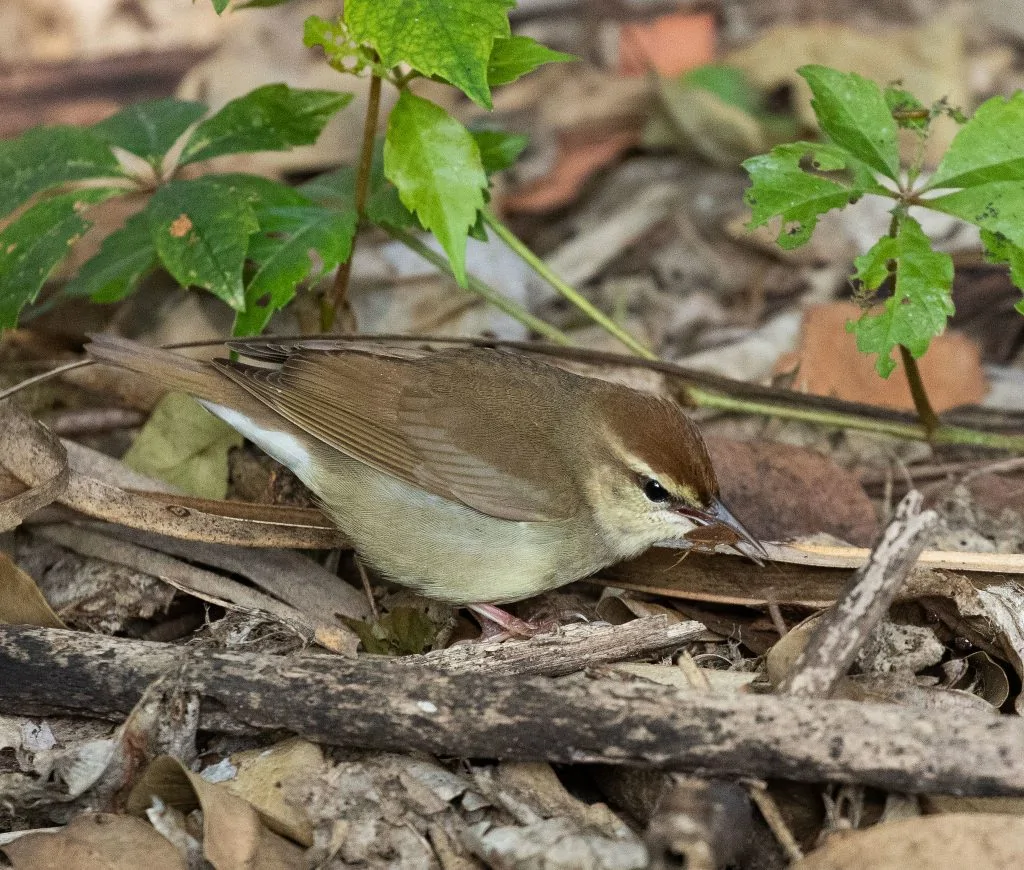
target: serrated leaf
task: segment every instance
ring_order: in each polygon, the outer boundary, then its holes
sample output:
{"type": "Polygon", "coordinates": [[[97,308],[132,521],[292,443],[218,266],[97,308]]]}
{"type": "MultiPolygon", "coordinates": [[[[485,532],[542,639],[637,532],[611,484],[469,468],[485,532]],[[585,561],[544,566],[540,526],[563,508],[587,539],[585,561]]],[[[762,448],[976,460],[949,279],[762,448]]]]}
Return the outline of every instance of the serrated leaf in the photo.
{"type": "Polygon", "coordinates": [[[244,308],[245,300],[242,276],[249,238],[259,227],[252,207],[245,198],[206,178],[192,180],[174,181],[158,189],[145,210],[152,239],[164,267],[183,287],[198,286],[209,290],[237,311],[244,308]]]}
{"type": "Polygon", "coordinates": [[[483,130],[471,132],[480,152],[481,162],[486,173],[490,175],[504,170],[513,165],[529,142],[529,138],[521,134],[514,134],[501,131],[483,130]]]}
{"type": "Polygon", "coordinates": [[[277,207],[257,211],[261,232],[251,240],[248,257],[259,265],[246,290],[246,307],[236,317],[233,334],[237,336],[257,334],[263,330],[273,313],[292,300],[298,283],[310,276],[315,264],[311,255],[314,251],[319,261],[318,274],[333,270],[350,256],[357,220],[353,207],[342,211],[309,203],[301,206],[277,207]]]}
{"type": "Polygon", "coordinates": [[[149,419],[122,460],[129,468],[172,484],[188,494],[203,498],[224,499],[228,487],[228,454],[231,448],[241,446],[244,437],[205,409],[192,396],[172,392],[163,397],[156,405],[149,419]]]}
{"type": "Polygon", "coordinates": [[[70,181],[123,176],[123,170],[109,146],[101,137],[87,129],[67,126],[33,128],[14,140],[0,141],[0,216],[8,214],[36,194],[70,181]]]}
{"type": "Polygon", "coordinates": [[[231,153],[285,150],[296,146],[313,144],[331,117],[351,101],[353,94],[322,90],[295,89],[283,84],[271,84],[256,89],[228,103],[218,112],[197,126],[182,152],[180,165],[231,153]]]}
{"type": "MultiPolygon", "coordinates": [[[[1018,289],[1024,291],[1024,247],[1017,246],[1008,240],[1005,236],[985,230],[981,230],[980,237],[986,252],[986,258],[989,262],[1005,264],[1009,266],[1011,280],[1018,289]]],[[[1024,315],[1024,298],[1016,303],[1015,308],[1024,315]]]]}
{"type": "Polygon", "coordinates": [[[402,204],[416,214],[422,226],[434,233],[448,255],[456,279],[464,286],[466,281],[465,254],[467,236],[485,202],[484,192],[488,184],[476,142],[465,127],[434,103],[403,91],[391,114],[384,147],[384,173],[397,187],[402,204]]]}
{"type": "Polygon", "coordinates": [[[0,233],[0,330],[15,327],[20,310],[27,304],[34,301],[48,276],[67,255],[73,245],[91,225],[81,214],[88,207],[123,192],[112,188],[96,188],[56,196],[42,201],[30,207],[0,233]]]}
{"type": "Polygon", "coordinates": [[[800,142],[774,147],[771,152],[747,159],[742,165],[753,181],[743,197],[753,213],[748,227],[752,229],[767,224],[773,217],[781,217],[783,221],[777,240],[781,248],[790,249],[800,246],[809,240],[820,216],[834,208],[841,208],[856,201],[863,193],[876,191],[871,182],[854,175],[846,184],[818,174],[850,169],[851,157],[841,146],[800,142]]]}
{"type": "Polygon", "coordinates": [[[1003,236],[1017,246],[1024,247],[1024,186],[1018,181],[996,181],[965,188],[954,193],[926,200],[928,207],[956,216],[985,230],[1003,236]]]}
{"type": "Polygon", "coordinates": [[[128,218],[122,227],[108,235],[104,240],[97,254],[83,264],[76,276],[65,286],[64,293],[70,296],[88,296],[95,302],[108,303],[120,300],[135,290],[141,279],[157,265],[157,252],[150,235],[148,220],[145,214],[139,213],[128,218]]]}
{"type": "Polygon", "coordinates": [[[807,81],[814,95],[812,106],[822,129],[836,144],[845,148],[855,157],[892,180],[898,180],[900,170],[897,125],[878,85],[855,73],[843,73],[821,65],[806,65],[798,69],[798,73],[807,81]]]}
{"type": "Polygon", "coordinates": [[[897,236],[880,239],[867,253],[855,259],[855,279],[871,291],[878,290],[896,269],[893,295],[884,301],[881,313],[866,312],[859,320],[848,324],[847,328],[856,335],[858,349],[862,352],[877,354],[876,371],[883,377],[888,377],[896,366],[891,353],[901,344],[917,359],[927,350],[932,338],[943,333],[948,317],[955,313],[951,295],[953,275],[953,261],[947,253],[935,252],[919,224],[913,218],[903,217],[900,223],[897,236]]]}
{"type": "Polygon", "coordinates": [[[373,46],[386,68],[407,63],[425,76],[437,76],[457,87],[478,104],[488,109],[492,106],[488,82],[488,65],[495,40],[510,35],[508,12],[515,4],[515,0],[381,0],[346,0],[344,11],[345,20],[353,37],[359,42],[373,46]]]}
{"type": "Polygon", "coordinates": [[[570,62],[578,59],[573,55],[553,50],[531,38],[526,36],[515,35],[510,37],[498,38],[494,42],[487,69],[487,81],[490,88],[509,83],[532,71],[543,64],[554,62],[570,62]]]}
{"type": "Polygon", "coordinates": [[[261,176],[244,173],[223,173],[204,176],[204,180],[222,187],[233,196],[237,197],[255,209],[304,205],[309,203],[309,198],[290,185],[261,176]]]}
{"type": "Polygon", "coordinates": [[[158,168],[167,152],[184,132],[205,114],[206,108],[202,103],[166,98],[131,105],[92,127],[91,130],[109,144],[119,147],[144,159],[158,168]]]}
{"type": "Polygon", "coordinates": [[[1018,92],[1009,98],[994,97],[983,103],[971,118],[957,133],[928,184],[928,188],[966,187],[992,182],[1024,180],[1024,92],[1018,92]]]}

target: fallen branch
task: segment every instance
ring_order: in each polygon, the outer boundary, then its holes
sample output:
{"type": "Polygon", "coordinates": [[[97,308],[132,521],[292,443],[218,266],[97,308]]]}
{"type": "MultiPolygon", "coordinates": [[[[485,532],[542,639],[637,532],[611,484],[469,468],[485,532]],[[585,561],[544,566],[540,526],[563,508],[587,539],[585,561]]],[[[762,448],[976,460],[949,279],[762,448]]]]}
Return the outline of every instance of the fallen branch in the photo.
{"type": "Polygon", "coordinates": [[[417,667],[425,665],[451,673],[476,673],[499,677],[530,675],[561,676],[603,664],[630,660],[678,648],[706,632],[705,626],[695,621],[670,623],[665,615],[637,619],[618,626],[603,624],[580,624],[564,626],[557,633],[541,635],[527,640],[513,640],[502,642],[461,644],[419,656],[407,656],[396,659],[394,663],[417,667]]]}
{"type": "Polygon", "coordinates": [[[156,677],[176,672],[183,690],[201,695],[201,728],[216,731],[286,730],[325,744],[461,757],[652,766],[714,776],[747,776],[815,782],[834,781],[866,784],[889,791],[1024,796],[1024,723],[1016,717],[977,717],[869,703],[746,695],[698,695],[662,685],[581,678],[496,678],[490,674],[451,674],[374,659],[346,660],[336,656],[286,657],[204,651],[58,630],[8,626],[0,628],[0,712],[27,715],[72,714],[123,719],[156,677]]]}
{"type": "Polygon", "coordinates": [[[898,505],[895,516],[872,551],[867,563],[854,574],[834,607],[825,613],[792,668],[778,688],[779,693],[803,697],[826,697],[846,674],[866,639],[886,614],[900,587],[923,550],[927,534],[935,524],[937,517],[934,511],[921,511],[922,495],[914,489],[898,505]]]}

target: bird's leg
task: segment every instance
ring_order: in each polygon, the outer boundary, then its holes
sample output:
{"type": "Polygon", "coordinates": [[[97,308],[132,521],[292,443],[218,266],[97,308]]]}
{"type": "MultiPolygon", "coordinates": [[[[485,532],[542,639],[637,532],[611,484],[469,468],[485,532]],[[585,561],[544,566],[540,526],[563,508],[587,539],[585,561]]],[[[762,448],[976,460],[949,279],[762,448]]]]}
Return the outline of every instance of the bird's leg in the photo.
{"type": "Polygon", "coordinates": [[[494,632],[489,630],[496,626],[502,630],[497,637],[530,638],[550,630],[550,625],[527,622],[494,605],[488,604],[471,604],[466,607],[475,614],[480,622],[484,639],[490,640],[494,639],[494,632]]]}

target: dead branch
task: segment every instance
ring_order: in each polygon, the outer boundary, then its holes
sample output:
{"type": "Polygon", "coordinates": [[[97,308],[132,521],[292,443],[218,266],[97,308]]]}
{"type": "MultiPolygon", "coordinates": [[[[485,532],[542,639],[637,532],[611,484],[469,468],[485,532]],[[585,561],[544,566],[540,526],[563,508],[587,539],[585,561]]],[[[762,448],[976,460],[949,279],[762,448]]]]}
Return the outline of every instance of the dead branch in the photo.
{"type": "Polygon", "coordinates": [[[27,715],[72,714],[123,719],[155,677],[179,672],[182,691],[195,692],[202,698],[201,728],[224,731],[283,729],[326,744],[473,758],[652,766],[712,776],[748,776],[818,782],[831,780],[871,785],[889,791],[1024,796],[1024,723],[1015,717],[979,717],[869,703],[750,695],[697,695],[663,685],[580,678],[497,678],[490,674],[451,674],[374,659],[346,660],[336,656],[287,657],[206,651],[49,629],[9,626],[0,628],[0,711],[27,715]]]}
{"type": "Polygon", "coordinates": [[[912,490],[899,504],[894,518],[873,550],[867,563],[855,573],[834,607],[826,613],[792,668],[778,688],[779,693],[803,697],[827,697],[840,679],[845,676],[865,640],[887,612],[899,589],[924,547],[926,534],[937,520],[934,511],[921,511],[922,495],[912,490]]]}

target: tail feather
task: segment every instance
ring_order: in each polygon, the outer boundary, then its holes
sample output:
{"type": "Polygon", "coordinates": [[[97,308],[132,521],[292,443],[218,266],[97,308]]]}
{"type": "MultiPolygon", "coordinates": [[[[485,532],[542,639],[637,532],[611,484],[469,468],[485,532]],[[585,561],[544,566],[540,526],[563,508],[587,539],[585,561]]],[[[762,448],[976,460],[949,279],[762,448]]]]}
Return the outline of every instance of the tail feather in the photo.
{"type": "Polygon", "coordinates": [[[116,336],[100,334],[92,336],[85,350],[96,360],[114,365],[152,378],[168,389],[185,392],[206,401],[229,406],[248,406],[252,399],[235,384],[215,370],[212,365],[172,352],[116,336]]]}

